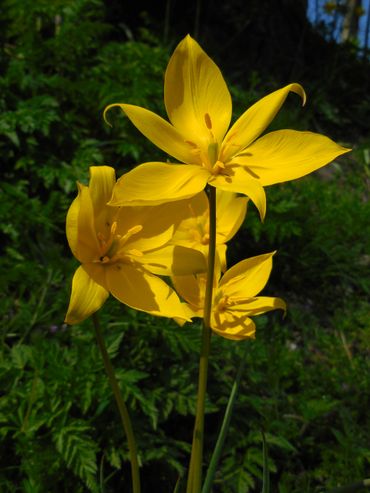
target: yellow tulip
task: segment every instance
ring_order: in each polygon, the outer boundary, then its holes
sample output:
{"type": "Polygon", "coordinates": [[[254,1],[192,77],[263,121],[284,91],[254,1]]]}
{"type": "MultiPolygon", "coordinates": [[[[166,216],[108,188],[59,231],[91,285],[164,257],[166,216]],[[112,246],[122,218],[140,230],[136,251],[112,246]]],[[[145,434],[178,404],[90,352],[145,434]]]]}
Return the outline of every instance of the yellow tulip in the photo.
{"type": "MultiPolygon", "coordinates": [[[[219,263],[216,267],[210,324],[211,329],[219,335],[229,339],[238,340],[254,337],[256,325],[250,317],[259,315],[272,310],[281,309],[285,311],[286,305],[282,299],[274,297],[256,296],[266,286],[272,267],[272,258],[275,252],[243,260],[232,267],[221,277],[221,271],[219,263]]],[[[178,294],[184,298],[188,304],[189,314],[195,317],[203,317],[206,280],[206,274],[199,274],[195,275],[173,277],[173,283],[178,294]]]]}
{"type": "Polygon", "coordinates": [[[266,210],[266,199],[263,187],[301,177],[325,165],[338,156],[349,151],[322,135],[305,131],[281,130],[268,133],[260,137],[280,109],[290,92],[297,93],[305,103],[305,92],[299,84],[290,84],[264,97],[252,106],[229,128],[232,112],[231,97],[220,70],[196,42],[188,35],[179,43],[170,60],[165,74],[164,101],[170,123],[147,109],[124,103],[111,104],[105,109],[104,116],[110,108],[118,106],[141,132],[158,147],[184,164],[158,163],[144,163],[122,176],[115,187],[111,205],[131,205],[158,204],[191,197],[205,188],[207,184],[222,190],[248,195],[259,210],[262,220],[266,210]]]}
{"type": "Polygon", "coordinates": [[[158,275],[170,275],[204,271],[205,267],[204,257],[198,252],[189,248],[169,244],[176,224],[183,217],[181,208],[174,205],[169,212],[164,206],[152,207],[114,207],[106,205],[110,198],[116,181],[114,169],[106,166],[90,167],[90,178],[89,187],[78,183],[78,196],[73,202],[67,214],[66,228],[67,238],[73,254],[82,263],[73,276],[71,298],[65,321],[70,324],[78,323],[91,315],[101,307],[110,293],[121,302],[133,308],[156,315],[189,320],[186,304],[181,303],[176,293],[158,275]]]}

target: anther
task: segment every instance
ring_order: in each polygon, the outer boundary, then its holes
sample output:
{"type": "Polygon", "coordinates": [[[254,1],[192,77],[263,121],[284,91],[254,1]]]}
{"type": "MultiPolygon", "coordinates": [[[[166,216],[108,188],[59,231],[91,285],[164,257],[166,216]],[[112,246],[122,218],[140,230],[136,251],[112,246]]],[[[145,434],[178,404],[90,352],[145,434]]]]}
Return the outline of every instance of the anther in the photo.
{"type": "Polygon", "coordinates": [[[209,114],[207,113],[205,113],[204,117],[205,123],[208,129],[211,130],[212,128],[212,122],[209,114]]]}

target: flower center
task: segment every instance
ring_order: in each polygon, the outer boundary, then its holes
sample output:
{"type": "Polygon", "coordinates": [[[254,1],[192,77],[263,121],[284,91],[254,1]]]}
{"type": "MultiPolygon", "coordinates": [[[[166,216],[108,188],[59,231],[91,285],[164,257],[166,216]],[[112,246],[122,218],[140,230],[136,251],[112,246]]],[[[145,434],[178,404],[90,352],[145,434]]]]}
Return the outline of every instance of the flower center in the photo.
{"type": "Polygon", "coordinates": [[[113,262],[119,260],[127,260],[128,256],[143,256],[142,252],[135,249],[127,249],[127,243],[130,238],[138,233],[143,229],[143,225],[136,225],[131,228],[123,235],[117,234],[117,221],[114,221],[111,226],[108,238],[107,240],[102,233],[98,233],[98,237],[100,249],[99,261],[103,263],[113,262]]]}

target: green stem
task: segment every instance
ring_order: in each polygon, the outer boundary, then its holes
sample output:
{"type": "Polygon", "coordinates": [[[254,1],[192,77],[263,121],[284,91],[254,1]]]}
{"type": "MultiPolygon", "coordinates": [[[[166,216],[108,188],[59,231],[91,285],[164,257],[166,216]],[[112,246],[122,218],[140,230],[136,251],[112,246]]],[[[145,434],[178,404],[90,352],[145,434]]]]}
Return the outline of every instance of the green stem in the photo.
{"type": "Polygon", "coordinates": [[[224,442],[228,431],[231,418],[242,374],[244,367],[244,359],[242,359],[234,382],[232,388],[224,416],[220,431],[211,459],[201,493],[209,493],[211,490],[213,481],[216,473],[217,467],[222,451],[224,442]]]}
{"type": "Polygon", "coordinates": [[[206,286],[202,338],[202,342],[200,356],[198,384],[197,404],[191,456],[189,470],[187,489],[187,493],[200,493],[201,489],[202,481],[203,444],[204,438],[204,418],[206,394],[207,382],[208,364],[210,351],[211,335],[210,321],[212,308],[212,296],[216,249],[216,188],[208,186],[209,208],[209,241],[208,262],[207,281],[206,286]]]}
{"type": "Polygon", "coordinates": [[[122,425],[127,438],[130,457],[132,478],[132,489],[133,493],[140,493],[140,481],[139,468],[137,454],[137,449],[132,426],[127,407],[123,399],[114,371],[113,367],[106,348],[100,326],[99,320],[97,314],[93,314],[92,318],[95,330],[97,341],[103,360],[108,379],[114,395],[121,419],[122,425]]]}

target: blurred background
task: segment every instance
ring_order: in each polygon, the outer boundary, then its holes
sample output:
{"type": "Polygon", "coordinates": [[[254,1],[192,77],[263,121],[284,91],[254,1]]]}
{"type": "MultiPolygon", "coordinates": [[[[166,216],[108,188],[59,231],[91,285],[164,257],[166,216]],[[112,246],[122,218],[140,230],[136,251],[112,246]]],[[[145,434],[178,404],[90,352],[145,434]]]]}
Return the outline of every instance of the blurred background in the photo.
{"type": "MultiPolygon", "coordinates": [[[[110,112],[111,129],[101,117],[105,106],[119,101],[140,105],[165,116],[163,101],[163,76],[169,57],[179,41],[189,32],[220,67],[232,93],[234,119],[262,96],[292,81],[303,84],[309,99],[304,109],[291,95],[270,128],[291,128],[324,133],[341,144],[353,148],[353,152],[306,178],[267,188],[268,212],[263,226],[251,205],[243,227],[229,248],[229,265],[249,256],[279,250],[266,294],[283,297],[289,306],[285,320],[277,313],[259,318],[256,340],[237,343],[213,337],[206,424],[206,462],[214,445],[232,384],[242,359],[246,365],[231,426],[214,487],[214,493],[244,493],[261,491],[262,464],[261,429],[267,436],[273,493],[317,493],[370,476],[369,272],[370,86],[370,9],[368,0],[248,0],[131,1],[109,0],[2,0],[0,15],[0,236],[1,240],[0,277],[0,491],[35,493],[130,492],[130,474],[126,444],[89,321],[69,328],[63,322],[69,299],[71,278],[78,263],[71,255],[64,234],[65,213],[76,194],[76,180],[87,183],[89,165],[113,165],[119,175],[139,163],[167,158],[145,138],[117,111],[110,112]]],[[[180,328],[170,321],[143,315],[109,300],[101,311],[105,338],[134,421],[142,469],[143,492],[173,492],[176,481],[186,472],[193,424],[199,347],[199,325],[180,328]]]]}

